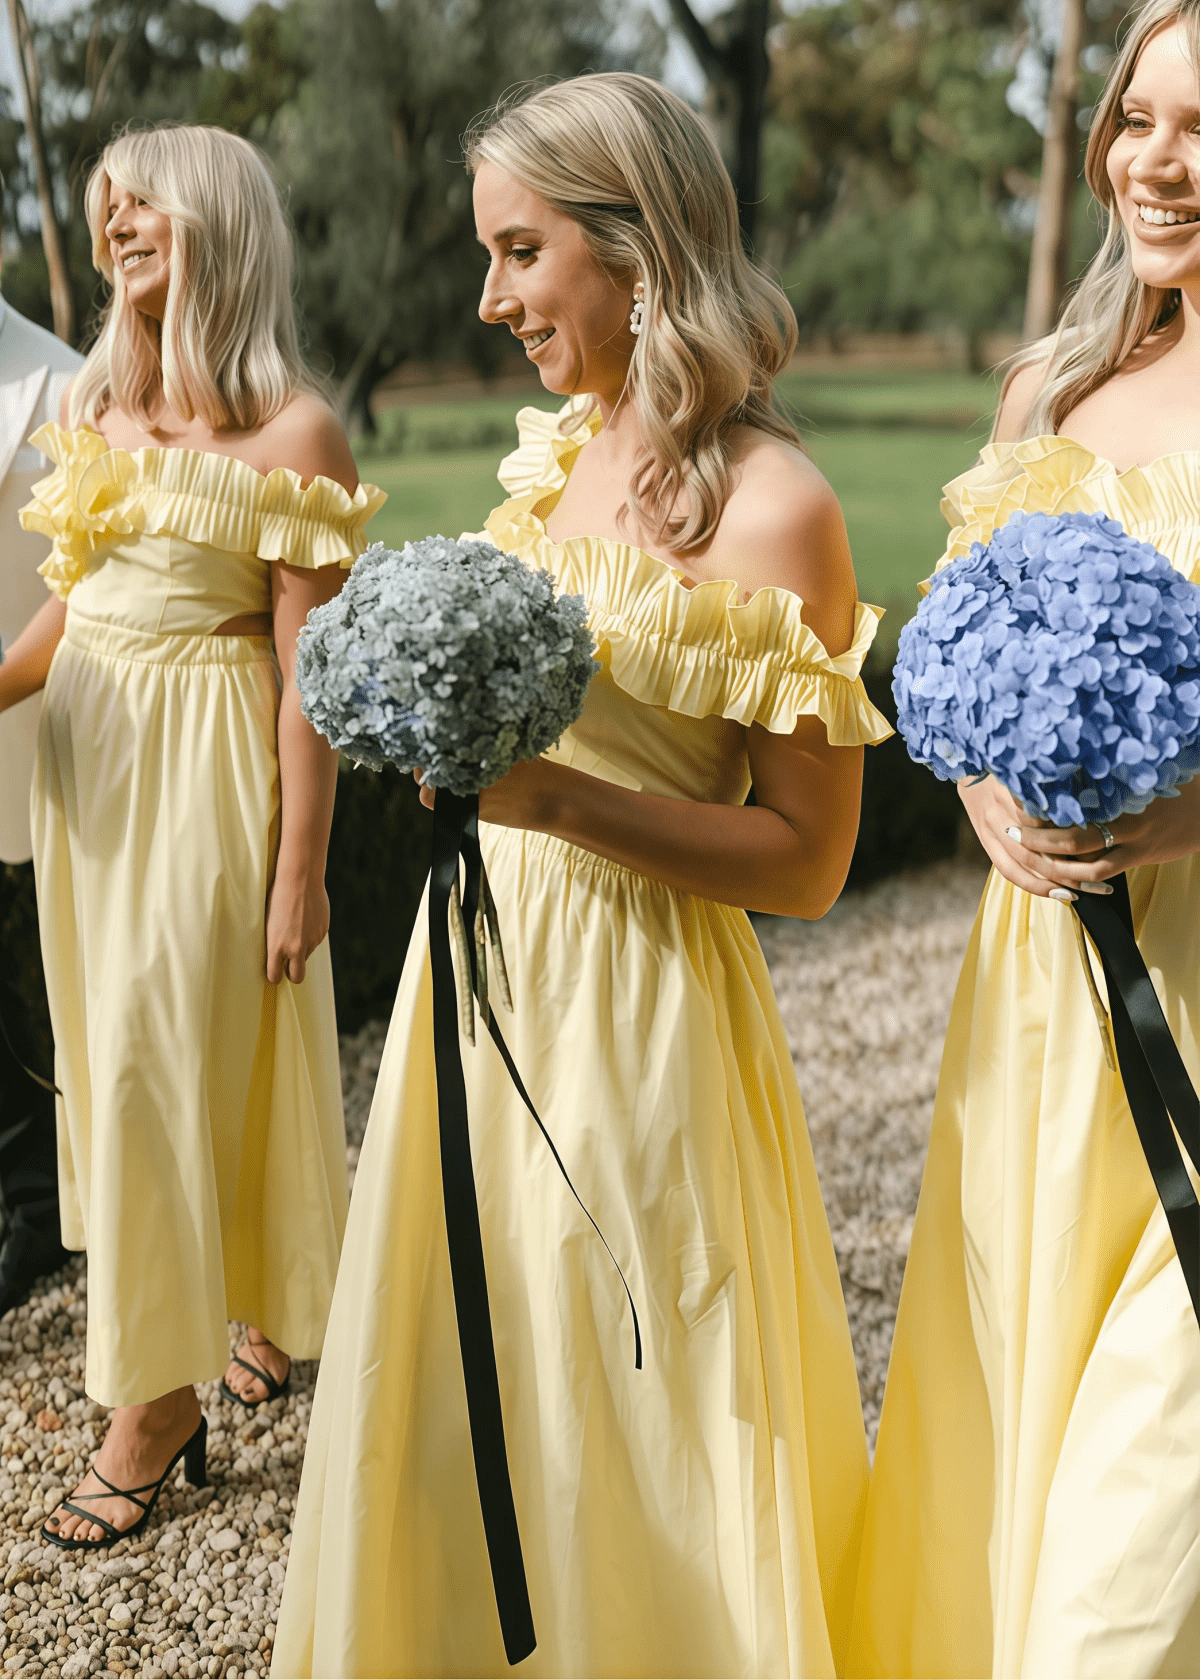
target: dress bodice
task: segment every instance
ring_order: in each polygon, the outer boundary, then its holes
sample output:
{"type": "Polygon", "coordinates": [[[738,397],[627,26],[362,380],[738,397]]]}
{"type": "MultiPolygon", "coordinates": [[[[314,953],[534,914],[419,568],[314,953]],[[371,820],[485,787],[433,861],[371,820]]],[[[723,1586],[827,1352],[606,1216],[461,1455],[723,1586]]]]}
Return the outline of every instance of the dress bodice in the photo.
{"type": "Polygon", "coordinates": [[[1118,521],[1131,536],[1154,545],[1189,581],[1200,582],[1200,451],[1186,451],[1161,457],[1146,466],[1121,470],[1068,437],[1040,436],[1031,439],[985,446],[976,464],[945,487],[942,510],[952,529],[947,548],[938,568],[967,553],[974,541],[984,542],[1017,511],[1054,513],[1101,512],[1118,521]]]}
{"type": "Polygon", "coordinates": [[[577,454],[597,428],[595,418],[564,436],[557,416],[530,407],[518,414],[519,448],[502,463],[498,476],[511,497],[487,519],[487,532],[497,546],[551,572],[560,591],[584,596],[601,668],[589,691],[582,715],[548,756],[618,785],[686,800],[741,804],[750,787],[746,735],[755,722],[775,733],[790,733],[804,714],[820,716],[834,745],[855,745],[882,740],[891,730],[867,698],[859,672],[881,617],[878,608],[858,605],[852,647],[833,658],[802,619],[802,599],[783,588],[764,588],[742,603],[736,583],[723,580],[688,586],[681,572],[635,547],[610,539],[579,537],[558,545],[547,536],[544,521],[559,498],[577,454]]]}
{"type": "Polygon", "coordinates": [[[205,634],[236,615],[265,612],[271,607],[270,563],[280,561],[299,566],[350,565],[367,544],[363,527],[386,498],[375,486],[361,484],[352,496],[335,481],[320,476],[304,487],[297,473],[281,468],[264,475],[239,459],[187,449],[112,449],[100,435],[87,429],[70,432],[50,423],[31,440],[54,461],[56,470],[33,486],[33,499],[21,512],[22,525],[50,537],[53,547],[40,571],[51,591],[70,600],[70,612],[91,620],[158,634],[205,634]]]}

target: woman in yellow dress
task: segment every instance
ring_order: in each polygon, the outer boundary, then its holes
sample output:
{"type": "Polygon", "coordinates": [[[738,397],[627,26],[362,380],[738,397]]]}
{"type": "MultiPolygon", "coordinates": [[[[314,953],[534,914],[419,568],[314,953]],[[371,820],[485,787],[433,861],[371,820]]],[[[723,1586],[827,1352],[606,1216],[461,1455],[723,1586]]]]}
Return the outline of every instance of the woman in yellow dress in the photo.
{"type": "MultiPolygon", "coordinates": [[[[1109,826],[1111,849],[1098,828],[1057,830],[1034,825],[996,781],[959,790],[993,864],[950,1020],[927,1164],[902,1296],[874,1466],[849,1669],[854,1675],[1121,1679],[1200,1672],[1200,1329],[1118,1074],[1108,1068],[1067,901],[1127,870],[1138,942],[1193,1082],[1200,1085],[1200,780],[1109,826]]],[[[1053,340],[1031,352],[1008,385],[992,445],[947,492],[951,559],[1003,524],[1015,510],[1104,511],[1200,583],[1200,152],[1196,0],[1154,0],[1136,19],[1097,109],[1088,150],[1088,182],[1109,214],[1109,233],[1053,340]]]]}
{"type": "Polygon", "coordinates": [[[336,775],[335,755],[302,718],[291,677],[296,634],[310,607],[335,593],[381,495],[359,483],[344,436],[301,364],[292,307],[290,234],[269,173],[252,146],[217,129],[174,127],[128,135],[108,146],[87,187],[95,263],[113,289],[99,339],[64,400],[64,423],[35,434],[58,468],[38,485],[23,522],[54,540],[43,574],[53,595],[0,667],[0,708],[46,685],[31,814],[43,952],[56,1046],[63,1242],[88,1253],[87,1393],[116,1411],[93,1470],[42,1532],[67,1547],[108,1544],[144,1521],[162,1475],[185,1451],[189,1477],[202,1476],[204,1424],[193,1384],[225,1374],[230,1393],[249,1406],[280,1390],[292,1357],[320,1354],[348,1198],[323,874],[336,775]],[[230,1365],[228,1319],[254,1327],[230,1365]]]}
{"type": "MultiPolygon", "coordinates": [[[[517,1069],[636,1299],[646,1353],[638,1372],[622,1285],[486,1038],[462,1048],[507,1447],[537,1645],[520,1672],[551,1675],[833,1675],[850,1614],[866,1469],[864,1437],[846,1314],[789,1051],[745,907],[810,917],[822,914],[841,888],[856,834],[863,744],[888,733],[857,677],[878,616],[857,602],[841,510],[769,397],[795,335],[787,300],[741,254],[733,189],[702,121],[656,82],[617,73],[566,82],[492,115],[470,142],[477,229],[490,261],[480,314],[514,332],[551,392],[585,395],[558,418],[527,408],[500,478],[511,497],[487,521],[491,539],[586,598],[602,664],[579,721],[543,760],[521,765],[481,797],[481,841],[504,938],[515,1010],[502,1023],[517,1069]]],[[[442,1207],[428,943],[420,922],[404,970],[366,1136],[313,1415],[273,1664],[278,1676],[495,1675],[506,1671],[473,1466],[442,1207]]]]}

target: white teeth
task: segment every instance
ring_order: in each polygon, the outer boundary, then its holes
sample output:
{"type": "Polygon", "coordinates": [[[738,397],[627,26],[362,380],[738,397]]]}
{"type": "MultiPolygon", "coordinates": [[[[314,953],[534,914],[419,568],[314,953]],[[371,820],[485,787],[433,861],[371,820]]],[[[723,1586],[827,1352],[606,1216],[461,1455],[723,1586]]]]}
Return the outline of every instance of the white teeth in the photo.
{"type": "Polygon", "coordinates": [[[535,348],[545,342],[553,335],[554,329],[545,330],[547,331],[532,335],[525,340],[526,344],[527,350],[535,348]]]}
{"type": "Polygon", "coordinates": [[[1184,225],[1194,223],[1198,217],[1198,212],[1191,210],[1166,210],[1141,204],[1138,207],[1139,219],[1146,225],[1184,225]]]}

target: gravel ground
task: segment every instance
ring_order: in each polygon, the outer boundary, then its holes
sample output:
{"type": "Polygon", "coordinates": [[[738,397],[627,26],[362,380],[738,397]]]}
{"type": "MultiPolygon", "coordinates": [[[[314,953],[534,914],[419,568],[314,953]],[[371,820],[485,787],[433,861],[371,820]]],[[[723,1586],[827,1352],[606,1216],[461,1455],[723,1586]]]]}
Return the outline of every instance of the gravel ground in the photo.
{"type": "MultiPolygon", "coordinates": [[[[81,1259],[55,1275],[29,1303],[0,1320],[0,1663],[4,1674],[222,1676],[264,1673],[269,1665],[316,1366],[297,1361],[288,1396],[250,1415],[222,1399],[215,1383],[199,1390],[209,1425],[209,1488],[165,1490],[145,1536],[78,1562],[37,1538],[43,1518],[80,1478],[103,1435],[104,1411],[82,1394],[86,1280],[81,1259]]],[[[978,867],[955,863],[849,895],[818,925],[761,919],[759,927],[795,1056],[843,1278],[872,1440],[923,1157],[941,1044],[955,979],[984,877],[978,867]]],[[[355,1166],[384,1036],[381,1023],[342,1041],[351,1172],[355,1166]]]]}

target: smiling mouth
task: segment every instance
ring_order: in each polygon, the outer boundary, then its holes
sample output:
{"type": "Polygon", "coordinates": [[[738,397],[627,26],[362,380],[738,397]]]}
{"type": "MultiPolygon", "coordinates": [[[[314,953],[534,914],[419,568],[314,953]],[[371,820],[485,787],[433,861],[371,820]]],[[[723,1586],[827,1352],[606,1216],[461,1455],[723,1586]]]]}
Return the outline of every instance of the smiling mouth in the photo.
{"type": "Polygon", "coordinates": [[[121,259],[122,271],[127,272],[133,267],[155,254],[151,251],[138,251],[123,255],[121,259]]]}
{"type": "Polygon", "coordinates": [[[1143,224],[1157,226],[1187,224],[1200,220],[1200,211],[1192,209],[1169,209],[1157,208],[1142,204],[1137,204],[1138,218],[1143,224]]]}
{"type": "Polygon", "coordinates": [[[555,333],[555,328],[550,328],[543,331],[530,335],[523,340],[527,354],[539,347],[550,339],[555,333]]]}

